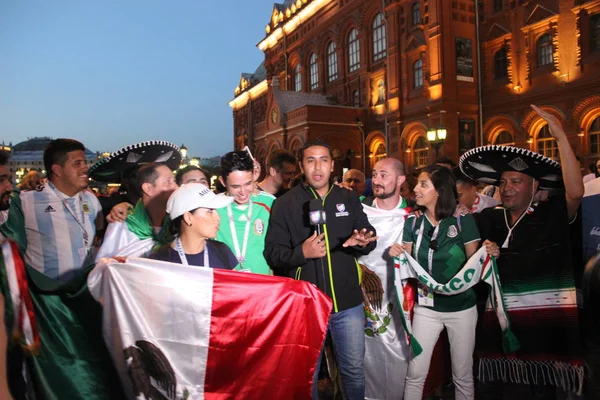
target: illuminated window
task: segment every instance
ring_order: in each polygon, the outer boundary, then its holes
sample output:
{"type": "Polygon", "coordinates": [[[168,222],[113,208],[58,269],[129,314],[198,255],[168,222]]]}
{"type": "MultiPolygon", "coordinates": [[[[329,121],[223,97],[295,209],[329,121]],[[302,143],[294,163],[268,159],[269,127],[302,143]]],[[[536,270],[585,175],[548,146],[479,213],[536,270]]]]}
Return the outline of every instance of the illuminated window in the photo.
{"type": "Polygon", "coordinates": [[[295,91],[299,92],[302,91],[302,82],[301,65],[297,64],[294,70],[295,91]]]}
{"type": "Polygon", "coordinates": [[[423,136],[420,136],[416,141],[413,146],[413,150],[414,168],[422,168],[428,165],[429,161],[429,150],[427,144],[427,142],[423,136]]]}
{"type": "Polygon", "coordinates": [[[338,66],[337,57],[336,46],[334,42],[330,42],[327,53],[328,65],[328,82],[335,81],[338,77],[338,66]]]}
{"type": "Polygon", "coordinates": [[[411,9],[412,25],[414,26],[419,25],[423,22],[421,20],[420,7],[420,3],[416,2],[412,4],[411,9]]]}
{"type": "Polygon", "coordinates": [[[544,125],[540,130],[537,136],[537,148],[539,153],[549,158],[556,159],[558,156],[558,145],[555,139],[550,134],[548,125],[544,125]]]}
{"type": "Polygon", "coordinates": [[[377,149],[374,155],[374,163],[375,163],[382,159],[386,158],[387,154],[385,145],[382,143],[377,147],[377,149]]]}
{"type": "Polygon", "coordinates": [[[319,84],[318,79],[318,72],[317,57],[315,53],[312,53],[310,57],[310,89],[313,90],[317,88],[318,88],[319,84]]]}
{"type": "Polygon", "coordinates": [[[591,50],[594,51],[600,51],[600,14],[595,14],[597,15],[592,16],[590,20],[591,34],[591,50]]]}
{"type": "Polygon", "coordinates": [[[538,68],[544,66],[553,64],[553,49],[552,40],[550,34],[544,34],[538,39],[537,44],[537,52],[538,68]]]}
{"type": "Polygon", "coordinates": [[[423,86],[423,64],[422,60],[418,59],[413,65],[413,78],[414,88],[419,88],[423,86]]]}
{"type": "Polygon", "coordinates": [[[356,29],[352,29],[349,35],[348,40],[349,67],[349,72],[354,72],[360,68],[360,46],[358,36],[358,32],[356,29]]]}
{"type": "Polygon", "coordinates": [[[386,27],[384,21],[383,14],[379,13],[375,17],[372,24],[373,32],[373,61],[377,61],[383,59],[386,55],[386,50],[387,46],[386,41],[386,27]]]}
{"type": "Polygon", "coordinates": [[[512,134],[509,131],[503,130],[496,137],[494,141],[495,146],[496,145],[504,145],[511,144],[514,142],[512,134]]]}
{"type": "Polygon", "coordinates": [[[595,155],[600,154],[600,117],[597,117],[593,122],[589,130],[590,148],[590,154],[595,155]]]}
{"type": "Polygon", "coordinates": [[[507,53],[505,48],[502,48],[495,53],[494,58],[494,73],[495,79],[499,79],[506,78],[508,75],[507,69],[508,65],[507,60],[507,53]]]}

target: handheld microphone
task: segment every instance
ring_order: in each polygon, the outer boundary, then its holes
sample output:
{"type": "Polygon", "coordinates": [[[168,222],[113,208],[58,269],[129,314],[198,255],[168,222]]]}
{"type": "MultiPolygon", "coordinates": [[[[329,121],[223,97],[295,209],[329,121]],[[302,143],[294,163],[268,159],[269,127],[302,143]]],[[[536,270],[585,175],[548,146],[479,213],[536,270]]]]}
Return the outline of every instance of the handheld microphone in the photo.
{"type": "MultiPolygon", "coordinates": [[[[326,221],[326,216],[322,201],[321,199],[314,199],[309,202],[309,218],[311,226],[316,226],[318,235],[321,235],[321,227],[326,221]]],[[[319,257],[321,275],[320,280],[317,274],[317,286],[327,294],[328,294],[326,286],[325,269],[323,257],[319,257]]]]}
{"type": "Polygon", "coordinates": [[[318,233],[320,234],[321,225],[325,224],[326,222],[325,210],[324,210],[322,202],[320,199],[314,199],[309,202],[309,216],[310,224],[317,227],[318,233]]]}

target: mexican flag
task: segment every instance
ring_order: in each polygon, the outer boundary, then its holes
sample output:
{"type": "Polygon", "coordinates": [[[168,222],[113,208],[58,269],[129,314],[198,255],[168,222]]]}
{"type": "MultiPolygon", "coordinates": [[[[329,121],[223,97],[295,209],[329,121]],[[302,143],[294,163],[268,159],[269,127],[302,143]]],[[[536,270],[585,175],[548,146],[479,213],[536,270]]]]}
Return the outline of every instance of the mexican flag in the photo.
{"type": "Polygon", "coordinates": [[[283,278],[175,264],[145,259],[129,258],[125,264],[108,259],[101,259],[87,279],[90,292],[103,306],[103,335],[129,398],[151,399],[212,399],[235,398],[262,399],[310,399],[314,369],[323,343],[332,306],[330,299],[310,283],[283,278]]]}

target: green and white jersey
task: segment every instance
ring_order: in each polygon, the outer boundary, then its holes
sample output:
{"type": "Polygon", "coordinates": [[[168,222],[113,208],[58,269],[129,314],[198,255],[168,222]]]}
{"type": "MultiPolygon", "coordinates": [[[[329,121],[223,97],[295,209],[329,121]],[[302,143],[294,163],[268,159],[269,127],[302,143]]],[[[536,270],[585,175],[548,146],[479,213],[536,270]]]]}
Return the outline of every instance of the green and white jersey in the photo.
{"type": "MultiPolygon", "coordinates": [[[[432,278],[441,284],[448,283],[464,265],[467,260],[465,249],[466,244],[480,240],[480,235],[476,225],[474,217],[470,214],[460,216],[460,220],[454,217],[448,217],[439,222],[436,238],[438,248],[431,252],[433,256],[431,266],[429,262],[430,244],[435,231],[436,230],[424,213],[421,217],[417,218],[413,215],[409,216],[404,224],[403,242],[413,244],[412,255],[423,268],[428,271],[432,278]],[[418,241],[419,231],[424,226],[420,247],[418,241]]],[[[462,293],[450,296],[434,293],[434,305],[432,309],[436,311],[447,312],[461,311],[476,306],[476,297],[472,288],[462,293]]]]}
{"type": "Polygon", "coordinates": [[[260,274],[273,275],[263,255],[266,234],[272,205],[275,199],[273,195],[261,191],[258,195],[252,195],[251,200],[248,204],[240,205],[234,202],[228,206],[217,210],[221,219],[216,239],[227,244],[240,263],[236,269],[260,274]],[[232,233],[232,227],[236,231],[232,233]]]}

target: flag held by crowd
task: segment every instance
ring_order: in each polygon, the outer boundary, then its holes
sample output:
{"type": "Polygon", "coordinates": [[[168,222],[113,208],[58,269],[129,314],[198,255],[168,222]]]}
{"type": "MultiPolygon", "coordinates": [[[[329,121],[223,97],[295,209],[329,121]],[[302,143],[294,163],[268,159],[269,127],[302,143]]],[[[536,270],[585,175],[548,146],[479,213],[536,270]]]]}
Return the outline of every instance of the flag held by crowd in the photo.
{"type": "Polygon", "coordinates": [[[129,258],[125,264],[102,258],[88,278],[89,291],[103,306],[103,334],[126,390],[134,398],[198,399],[235,398],[278,399],[310,398],[312,375],[324,340],[331,308],[331,300],[309,283],[267,276],[186,266],[145,259],[129,258]],[[163,397],[153,397],[159,392],[163,397]]]}

